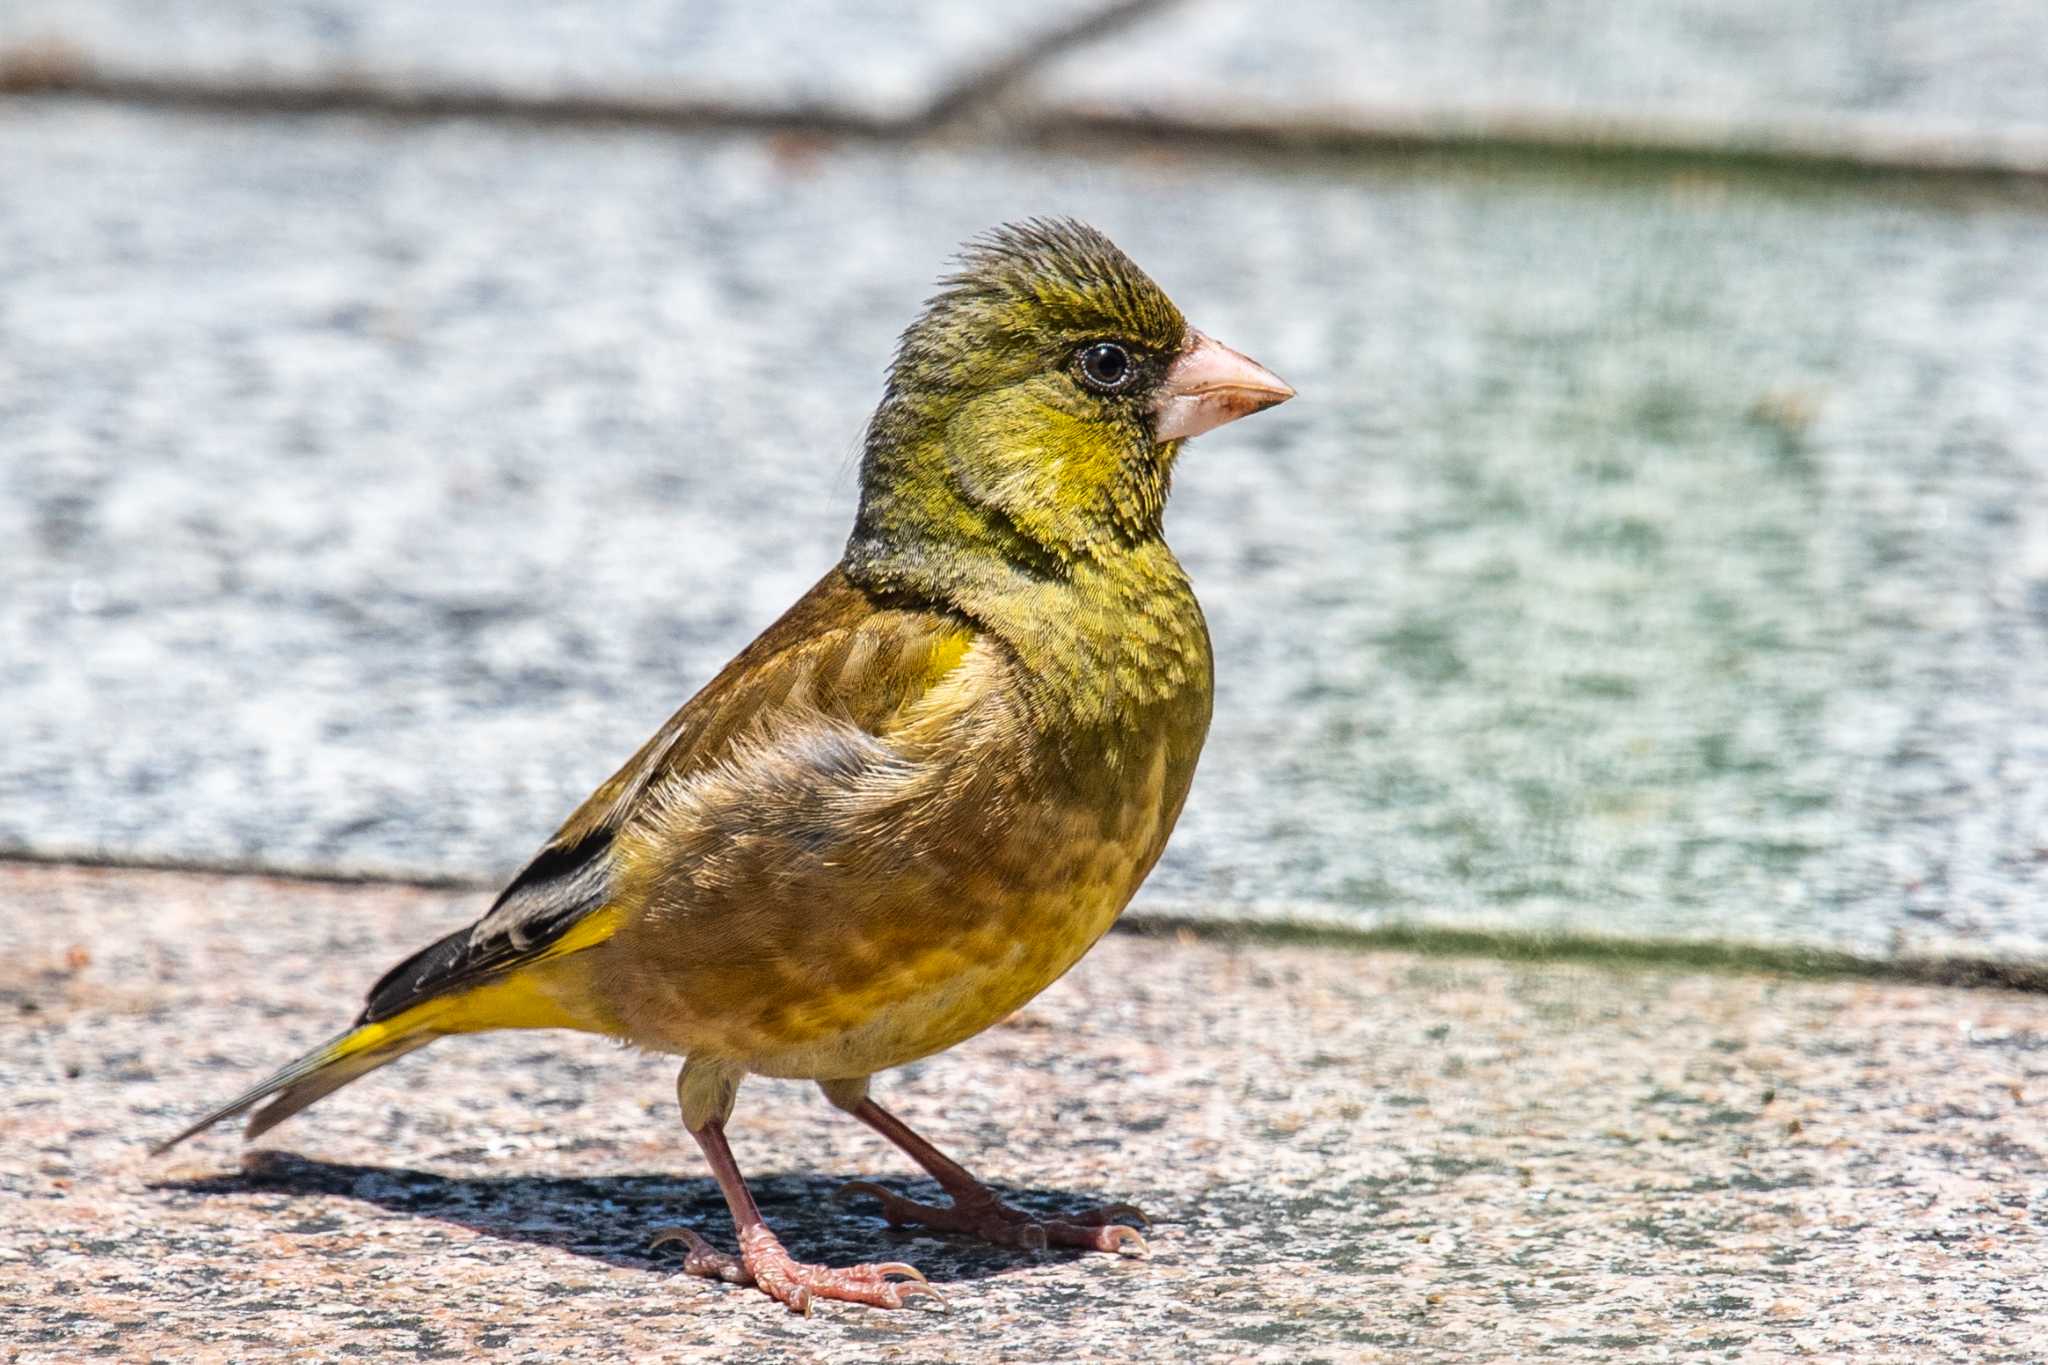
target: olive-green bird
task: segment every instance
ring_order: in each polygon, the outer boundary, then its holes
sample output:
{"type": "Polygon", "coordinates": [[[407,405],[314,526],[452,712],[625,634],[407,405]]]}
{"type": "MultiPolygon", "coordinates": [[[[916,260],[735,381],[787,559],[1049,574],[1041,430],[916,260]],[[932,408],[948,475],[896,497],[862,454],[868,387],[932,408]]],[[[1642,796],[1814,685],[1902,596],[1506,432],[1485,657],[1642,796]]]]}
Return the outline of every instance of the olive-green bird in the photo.
{"type": "Polygon", "coordinates": [[[861,1183],[892,1222],[960,1231],[1012,1246],[1143,1247],[1125,1205],[1044,1221],[1011,1207],[868,1096],[870,1076],[947,1048],[999,1022],[1064,974],[1110,926],[1155,863],[1182,808],[1211,717],[1212,663],[1204,616],[1161,532],[1171,473],[1183,440],[1293,396],[1276,375],[1191,328],[1161,289],[1100,233],[1073,221],[1031,221],[978,239],[902,339],[865,441],[860,509],[842,561],[689,702],[571,817],[476,922],[419,951],[382,977],[350,1030],[205,1117],[163,1147],[268,1100],[247,1124],[251,1138],[362,1075],[446,1035],[504,1028],[578,1028],[685,1058],[677,1084],[683,1123],[705,1152],[738,1228],[736,1258],[684,1230],[688,1271],[760,1288],[799,1312],[819,1297],[893,1307],[931,1288],[903,1263],[831,1268],[796,1262],[761,1218],[724,1136],[739,1082],[748,1074],[815,1079],[827,1097],[907,1152],[952,1200],[936,1208],[861,1183]]]}

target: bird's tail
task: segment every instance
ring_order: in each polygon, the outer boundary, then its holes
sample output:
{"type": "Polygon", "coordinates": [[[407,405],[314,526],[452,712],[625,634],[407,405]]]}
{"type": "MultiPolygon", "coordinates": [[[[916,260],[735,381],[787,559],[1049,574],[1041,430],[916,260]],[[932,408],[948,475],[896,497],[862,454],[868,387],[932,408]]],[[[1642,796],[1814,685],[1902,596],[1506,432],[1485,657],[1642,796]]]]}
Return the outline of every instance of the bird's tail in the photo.
{"type": "Polygon", "coordinates": [[[252,1115],[246,1127],[245,1138],[254,1138],[350,1082],[444,1035],[442,1030],[430,1026],[406,1030],[393,1030],[406,1016],[387,1021],[361,1024],[307,1053],[227,1103],[210,1112],[173,1137],[153,1147],[152,1154],[159,1154],[224,1120],[242,1114],[267,1099],[271,1101],[252,1115]]]}
{"type": "Polygon", "coordinates": [[[509,1028],[565,1028],[614,1034],[609,1019],[595,1005],[581,954],[610,935],[619,920],[614,912],[588,915],[569,932],[533,949],[525,960],[479,979],[455,977],[445,982],[413,982],[414,1001],[386,1017],[370,1019],[376,997],[353,1027],[293,1062],[152,1150],[159,1154],[215,1124],[266,1103],[251,1116],[245,1136],[253,1138],[356,1079],[443,1036],[509,1028]]]}

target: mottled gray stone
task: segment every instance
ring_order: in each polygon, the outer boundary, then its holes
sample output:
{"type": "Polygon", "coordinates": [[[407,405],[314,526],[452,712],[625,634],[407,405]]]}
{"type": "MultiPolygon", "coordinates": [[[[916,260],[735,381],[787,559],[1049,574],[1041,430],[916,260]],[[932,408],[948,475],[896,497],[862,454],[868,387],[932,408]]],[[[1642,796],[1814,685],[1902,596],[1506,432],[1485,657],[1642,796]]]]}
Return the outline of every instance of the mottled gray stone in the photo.
{"type": "Polygon", "coordinates": [[[107,79],[279,91],[347,91],[402,100],[447,97],[541,102],[591,102],[661,111],[820,115],[886,122],[916,118],[952,90],[1096,13],[1101,0],[1055,0],[1027,5],[959,5],[930,0],[811,0],[773,5],[640,0],[593,5],[572,0],[458,0],[422,4],[399,0],[11,0],[0,8],[0,66],[11,58],[35,68],[107,79]]]}
{"type": "Polygon", "coordinates": [[[2036,952],[2048,941],[2048,481],[2048,201],[2037,191],[1822,193],[1774,179],[1506,177],[1436,166],[1061,156],[346,119],[237,120],[15,101],[0,114],[0,489],[0,845],[474,877],[502,877],[673,708],[835,559],[853,508],[857,443],[891,345],[959,238],[1007,217],[1076,211],[1118,236],[1204,325],[1297,383],[1297,401],[1193,444],[1183,461],[1169,529],[1209,610],[1219,658],[1217,724],[1185,820],[1144,902],[1204,910],[1912,948],[2036,952]]]}
{"type": "Polygon", "coordinates": [[[800,1257],[914,1262],[949,1295],[949,1313],[824,1306],[805,1322],[752,1291],[686,1278],[652,1234],[682,1223],[730,1246],[728,1216],[676,1116],[671,1063],[565,1033],[447,1039],[295,1117],[244,1162],[233,1133],[212,1133],[158,1160],[145,1146],[342,1023],[367,983],[397,956],[475,909],[470,900],[400,889],[0,866],[0,1284],[0,1349],[19,1362],[469,1357],[500,1359],[1477,1361],[1812,1360],[2019,1362],[2040,1359],[2048,1253],[2048,1177],[2039,1121],[2048,1063],[2038,997],[1894,986],[1630,972],[1111,936],[1064,982],[987,1035],[876,1083],[883,1101],[1021,1203],[1044,1211],[1128,1198],[1152,1213],[1150,1258],[1022,1253],[884,1225],[871,1204],[828,1197],[855,1177],[932,1196],[905,1161],[802,1085],[748,1082],[731,1133],[766,1215],[800,1257]]]}
{"type": "Polygon", "coordinates": [[[1055,123],[1074,116],[1140,118],[1198,127],[1431,138],[1445,137],[1805,153],[1862,160],[2048,171],[2048,7],[2022,0],[1859,0],[1801,7],[1768,0],[1663,0],[1626,4],[1565,0],[1457,0],[1409,4],[1308,0],[1279,7],[1242,0],[1188,0],[1102,42],[1072,49],[1020,93],[1023,105],[1055,123]]]}

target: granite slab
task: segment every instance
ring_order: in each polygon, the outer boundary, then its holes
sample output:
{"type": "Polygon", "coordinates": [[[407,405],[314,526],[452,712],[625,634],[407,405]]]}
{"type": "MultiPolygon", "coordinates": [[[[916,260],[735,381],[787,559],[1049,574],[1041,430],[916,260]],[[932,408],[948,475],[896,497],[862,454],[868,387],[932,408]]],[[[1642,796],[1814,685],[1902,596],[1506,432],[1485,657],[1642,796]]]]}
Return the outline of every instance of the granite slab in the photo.
{"type": "Polygon", "coordinates": [[[1014,112],[1050,127],[1133,122],[1179,129],[1377,142],[1531,144],[1558,149],[1607,147],[1830,160],[1877,165],[2048,173],[2048,11],[2024,0],[1859,0],[1792,7],[1765,0],[1663,0],[1614,6],[1574,0],[1459,0],[1421,5],[1305,0],[1279,7],[1240,0],[1187,0],[1105,40],[1068,49],[1015,92],[1014,112]]]}
{"type": "Polygon", "coordinates": [[[2037,187],[1840,187],[1760,175],[1530,173],[1439,162],[1102,150],[1086,161],[1051,152],[348,117],[236,118],[20,99],[0,105],[0,358],[0,846],[32,852],[501,879],[690,693],[834,561],[852,515],[860,434],[893,342],[959,240],[999,220],[1077,212],[1119,237],[1198,321],[1294,381],[1299,400],[1197,442],[1182,462],[1168,531],[1207,606],[1219,658],[1217,722],[1181,829],[1142,903],[1200,913],[1407,922],[2036,957],[2048,943],[2048,481],[2048,197],[2037,187]]]}
{"type": "Polygon", "coordinates": [[[731,1],[636,0],[599,5],[553,0],[507,5],[478,0],[422,5],[399,0],[300,0],[289,4],[179,0],[12,0],[0,10],[0,70],[15,69],[18,79],[263,99],[331,98],[386,105],[480,104],[651,116],[839,121],[880,127],[913,122],[994,72],[1115,7],[1100,0],[1047,0],[1029,5],[958,5],[929,0],[807,0],[767,7],[731,1]]]}
{"type": "Polygon", "coordinates": [[[877,1082],[883,1101],[1030,1208],[1133,1199],[1154,1217],[1149,1258],[1019,1253],[885,1226],[871,1205],[830,1201],[841,1181],[869,1178],[930,1196],[903,1161],[796,1083],[748,1083],[733,1140],[767,1215],[801,1256],[909,1260],[943,1286],[948,1309],[889,1313],[832,1305],[799,1319],[755,1293],[686,1277],[652,1234],[680,1223],[728,1239],[721,1201],[676,1120],[671,1063],[572,1035],[543,1033],[446,1040],[330,1098],[242,1154],[234,1134],[211,1134],[156,1160],[145,1145],[345,1022],[366,985],[397,956],[474,911],[475,899],[413,889],[0,864],[0,1353],[25,1365],[92,1359],[625,1358],[785,1361],[1135,1359],[1294,1361],[1687,1360],[2034,1361],[2048,1342],[2048,1166],[2040,1126],[2048,1063],[2038,997],[1896,985],[1682,974],[1113,934],[1066,980],[989,1034],[877,1082]]]}

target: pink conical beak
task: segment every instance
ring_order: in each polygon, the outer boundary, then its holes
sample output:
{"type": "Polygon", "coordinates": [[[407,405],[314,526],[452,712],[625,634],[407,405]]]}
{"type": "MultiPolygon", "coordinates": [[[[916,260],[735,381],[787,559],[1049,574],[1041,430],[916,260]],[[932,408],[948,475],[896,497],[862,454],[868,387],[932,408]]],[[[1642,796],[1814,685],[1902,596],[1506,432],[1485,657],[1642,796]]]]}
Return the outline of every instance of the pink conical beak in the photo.
{"type": "Polygon", "coordinates": [[[1190,343],[1168,367],[1163,385],[1152,407],[1154,438],[1161,443],[1193,437],[1291,398],[1296,392],[1277,376],[1254,361],[1198,331],[1191,331],[1190,343]]]}

